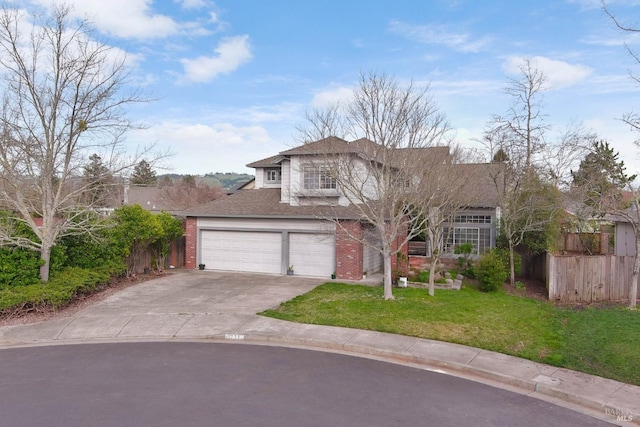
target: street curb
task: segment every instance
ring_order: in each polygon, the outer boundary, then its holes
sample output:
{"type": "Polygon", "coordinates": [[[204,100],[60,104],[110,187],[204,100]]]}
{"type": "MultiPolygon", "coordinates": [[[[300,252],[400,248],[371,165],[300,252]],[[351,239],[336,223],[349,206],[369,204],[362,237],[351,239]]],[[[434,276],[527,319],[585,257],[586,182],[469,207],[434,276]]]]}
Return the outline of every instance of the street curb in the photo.
{"type": "Polygon", "coordinates": [[[247,344],[255,343],[259,344],[280,345],[313,350],[323,350],[334,351],[358,357],[367,357],[398,364],[407,365],[423,369],[427,369],[444,374],[482,383],[489,381],[491,386],[502,388],[536,398],[546,397],[559,400],[567,403],[570,409],[576,407],[586,411],[589,415],[612,423],[619,422],[623,426],[640,425],[640,414],[631,413],[632,421],[617,421],[611,418],[621,409],[613,404],[592,399],[586,396],[560,390],[548,384],[530,379],[518,378],[483,369],[462,364],[378,349],[371,347],[367,348],[359,346],[304,339],[245,334],[240,341],[247,344]]]}

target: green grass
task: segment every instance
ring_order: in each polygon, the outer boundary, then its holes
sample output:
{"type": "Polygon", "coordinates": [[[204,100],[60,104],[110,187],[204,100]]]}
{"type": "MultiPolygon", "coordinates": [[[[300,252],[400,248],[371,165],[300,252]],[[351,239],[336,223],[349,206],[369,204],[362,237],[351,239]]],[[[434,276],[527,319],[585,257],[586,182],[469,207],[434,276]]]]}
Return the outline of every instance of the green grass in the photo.
{"type": "Polygon", "coordinates": [[[617,308],[585,309],[559,308],[548,302],[510,295],[504,292],[483,293],[465,285],[460,291],[438,290],[435,297],[429,297],[426,290],[413,288],[394,289],[395,300],[385,301],[382,296],[382,288],[332,283],[326,283],[307,293],[282,304],[279,308],[261,313],[266,316],[297,322],[347,327],[393,333],[457,343],[499,352],[557,366],[564,367],[629,383],[640,385],[640,313],[617,308]]]}

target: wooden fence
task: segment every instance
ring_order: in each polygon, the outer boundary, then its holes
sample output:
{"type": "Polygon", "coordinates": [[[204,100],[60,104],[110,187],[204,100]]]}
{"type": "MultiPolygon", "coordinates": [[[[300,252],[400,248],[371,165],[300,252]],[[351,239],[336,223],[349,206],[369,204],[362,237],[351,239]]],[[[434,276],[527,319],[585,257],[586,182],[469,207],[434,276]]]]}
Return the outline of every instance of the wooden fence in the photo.
{"type": "Polygon", "coordinates": [[[547,277],[547,287],[549,291],[549,300],[564,303],[591,303],[605,301],[617,301],[628,300],[629,295],[634,257],[626,256],[600,255],[589,256],[581,255],[577,256],[548,254],[546,263],[547,277]]]}
{"type": "Polygon", "coordinates": [[[558,245],[559,246],[558,250],[562,252],[571,253],[588,254],[586,255],[610,254],[614,254],[614,248],[612,244],[610,233],[564,233],[560,238],[558,245]]]}
{"type": "MultiPolygon", "coordinates": [[[[171,266],[175,268],[180,268],[184,267],[185,261],[186,238],[183,236],[171,243],[169,254],[166,258],[164,268],[167,269],[171,266]]],[[[152,266],[153,261],[151,252],[147,251],[141,255],[138,264],[138,269],[135,273],[139,274],[143,273],[145,269],[155,269],[155,262],[152,266]]]]}

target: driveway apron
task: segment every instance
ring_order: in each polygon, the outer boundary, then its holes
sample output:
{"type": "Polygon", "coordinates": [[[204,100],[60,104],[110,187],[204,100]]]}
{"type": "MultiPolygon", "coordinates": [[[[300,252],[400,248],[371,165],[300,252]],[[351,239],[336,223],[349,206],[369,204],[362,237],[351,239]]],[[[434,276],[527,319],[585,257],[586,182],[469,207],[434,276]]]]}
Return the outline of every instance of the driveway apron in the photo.
{"type": "Polygon", "coordinates": [[[179,271],[120,291],[72,316],[34,324],[9,326],[0,329],[0,345],[20,345],[88,341],[109,341],[143,339],[169,339],[173,338],[198,339],[228,336],[244,325],[260,318],[255,313],[278,306],[282,302],[309,291],[325,280],[319,279],[273,275],[261,275],[230,272],[196,271],[179,271]]]}

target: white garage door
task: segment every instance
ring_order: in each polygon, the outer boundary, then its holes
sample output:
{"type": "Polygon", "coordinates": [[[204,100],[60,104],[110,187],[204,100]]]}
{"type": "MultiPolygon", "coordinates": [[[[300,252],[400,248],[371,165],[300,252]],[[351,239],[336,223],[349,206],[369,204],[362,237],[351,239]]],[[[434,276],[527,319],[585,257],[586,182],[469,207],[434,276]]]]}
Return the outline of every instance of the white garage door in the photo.
{"type": "Polygon", "coordinates": [[[201,234],[201,262],[205,264],[205,269],[211,269],[281,274],[281,244],[282,234],[270,232],[234,231],[213,231],[203,230],[201,234]]]}
{"type": "Polygon", "coordinates": [[[335,270],[335,236],[331,234],[319,234],[289,233],[290,257],[290,264],[294,266],[294,271],[295,275],[325,277],[329,278],[335,270]]]}

